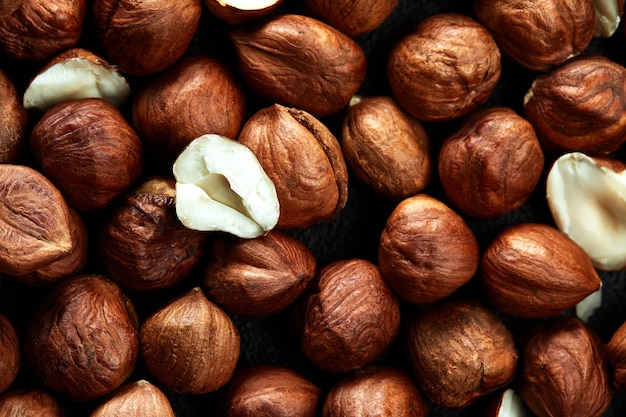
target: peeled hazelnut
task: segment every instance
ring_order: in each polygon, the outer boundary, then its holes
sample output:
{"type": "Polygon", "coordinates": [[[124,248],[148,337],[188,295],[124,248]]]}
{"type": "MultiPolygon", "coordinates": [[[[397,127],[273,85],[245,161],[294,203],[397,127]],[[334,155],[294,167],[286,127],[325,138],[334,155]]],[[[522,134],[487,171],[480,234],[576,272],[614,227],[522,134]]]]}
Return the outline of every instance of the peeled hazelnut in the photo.
{"type": "Polygon", "coordinates": [[[110,60],[119,67],[122,72],[129,75],[139,76],[153,74],[163,70],[175,63],[188,49],[199,25],[202,11],[202,0],[156,0],[139,2],[131,0],[96,0],[93,4],[93,21],[95,33],[110,60]]]}
{"type": "Polygon", "coordinates": [[[248,0],[204,0],[204,1],[212,15],[232,25],[239,25],[268,15],[274,11],[282,2],[282,0],[256,0],[252,1],[248,0]]]}
{"type": "Polygon", "coordinates": [[[44,2],[36,0],[22,0],[20,4],[12,14],[0,21],[0,51],[18,60],[30,60],[37,61],[49,59],[66,49],[73,47],[78,43],[82,34],[82,27],[87,8],[85,0],[51,0],[44,2]]]}
{"type": "Polygon", "coordinates": [[[27,130],[28,116],[19,99],[14,84],[4,72],[0,70],[0,163],[15,163],[17,160],[25,142],[27,141],[27,130]]]}
{"type": "Polygon", "coordinates": [[[355,371],[338,382],[331,388],[326,397],[323,406],[322,417],[356,417],[367,416],[390,417],[425,417],[429,409],[429,405],[418,388],[411,376],[399,368],[388,366],[371,365],[355,371]]]}
{"type": "Polygon", "coordinates": [[[527,337],[520,344],[520,359],[521,365],[518,391],[524,402],[537,416],[566,417],[600,417],[609,406],[612,396],[608,366],[604,344],[592,329],[574,317],[557,317],[537,325],[529,330],[527,337]]]}
{"type": "Polygon", "coordinates": [[[133,371],[138,354],[137,317],[133,306],[116,284],[101,275],[82,275],[65,279],[52,288],[34,314],[27,333],[25,344],[25,358],[37,377],[50,389],[61,392],[75,401],[83,402],[94,400],[110,393],[123,384],[133,371]]]}
{"type": "Polygon", "coordinates": [[[544,165],[544,155],[537,137],[531,124],[511,109],[503,107],[496,107],[477,111],[465,120],[459,129],[447,137],[440,150],[439,157],[439,177],[446,195],[459,210],[476,218],[490,219],[502,216],[520,207],[530,196],[542,176],[544,165]]]}
{"type": "Polygon", "coordinates": [[[487,412],[487,417],[527,417],[528,414],[521,398],[514,388],[508,388],[503,390],[490,402],[488,411],[487,412]]]}
{"type": "Polygon", "coordinates": [[[233,375],[240,354],[240,340],[238,332],[231,319],[218,307],[207,299],[199,287],[192,290],[170,302],[153,313],[141,324],[140,335],[141,356],[147,371],[157,380],[160,385],[173,392],[191,394],[201,394],[215,391],[225,385],[233,375]]]}
{"type": "Polygon", "coordinates": [[[433,122],[449,120],[464,116],[486,101],[499,80],[501,72],[500,52],[491,34],[487,29],[470,17],[455,13],[442,13],[425,18],[418,23],[413,30],[396,42],[391,50],[387,63],[387,75],[394,97],[408,113],[420,120],[433,122]]]}
{"type": "Polygon", "coordinates": [[[114,199],[125,192],[138,178],[142,171],[143,161],[142,144],[137,134],[124,118],[120,111],[106,100],[94,98],[86,98],[61,103],[47,110],[32,130],[30,140],[31,152],[44,173],[61,191],[71,206],[79,210],[91,211],[105,207],[114,199]]]}
{"type": "Polygon", "coordinates": [[[244,125],[238,139],[240,143],[250,148],[274,183],[280,204],[280,215],[276,226],[281,229],[298,228],[306,228],[320,222],[327,222],[335,218],[345,207],[348,195],[348,171],[339,143],[336,138],[324,124],[306,111],[275,104],[261,109],[251,116],[244,125]]]}
{"type": "Polygon", "coordinates": [[[311,16],[327,23],[350,36],[357,37],[372,31],[379,27],[389,16],[398,4],[398,0],[387,0],[379,1],[363,0],[344,0],[340,1],[318,0],[304,0],[304,7],[311,16]]]}
{"type": "Polygon", "coordinates": [[[7,316],[0,314],[0,393],[7,391],[13,384],[17,377],[21,367],[21,345],[15,328],[7,316]]]}
{"type": "Polygon", "coordinates": [[[246,146],[231,139],[216,134],[207,134],[194,139],[177,158],[173,166],[173,173],[176,179],[176,198],[175,203],[177,218],[188,228],[200,231],[224,231],[243,238],[251,238],[261,236],[275,226],[279,218],[280,208],[275,186],[252,151],[246,146]]]}
{"type": "Polygon", "coordinates": [[[128,416],[174,417],[175,413],[166,395],[156,386],[145,380],[141,380],[134,382],[129,382],[120,387],[114,392],[104,401],[93,410],[89,417],[128,416]]]}
{"type": "Polygon", "coordinates": [[[593,37],[596,21],[596,17],[592,0],[563,0],[473,0],[473,9],[476,16],[493,34],[502,52],[526,68],[537,71],[545,71],[564,62],[568,59],[579,54],[586,49],[593,37]]]}
{"type": "Polygon", "coordinates": [[[400,297],[413,303],[429,303],[449,296],[473,277],[478,269],[479,259],[479,249],[477,240],[470,228],[461,217],[441,201],[425,194],[419,194],[401,201],[389,216],[380,238],[378,253],[378,260],[381,271],[385,280],[400,297]]]}
{"type": "Polygon", "coordinates": [[[301,109],[318,117],[332,115],[342,110],[360,87],[365,75],[366,65],[366,57],[359,45],[349,37],[336,29],[316,19],[307,16],[290,14],[280,14],[235,29],[230,33],[235,49],[241,73],[247,85],[265,99],[301,109]]]}
{"type": "Polygon", "coordinates": [[[393,98],[385,96],[367,97],[355,96],[351,101],[342,125],[341,144],[347,164],[361,181],[379,194],[395,199],[403,199],[421,192],[430,182],[432,169],[430,140],[422,124],[400,108],[393,98]]]}
{"type": "Polygon", "coordinates": [[[607,345],[607,354],[611,369],[613,385],[619,392],[626,392],[626,322],[623,322],[612,335],[607,345]]]}
{"type": "Polygon", "coordinates": [[[478,302],[447,299],[439,303],[423,306],[410,320],[408,324],[407,343],[410,363],[417,380],[418,385],[431,402],[445,408],[459,408],[470,404],[492,392],[504,387],[512,381],[515,374],[518,356],[512,333],[505,326],[495,313],[478,302]]]}
{"type": "Polygon", "coordinates": [[[31,389],[17,389],[7,392],[0,396],[0,415],[12,417],[14,416],[25,417],[65,417],[65,412],[58,400],[54,396],[47,392],[36,388],[31,389]]]}
{"type": "Polygon", "coordinates": [[[400,321],[400,312],[398,300],[383,279],[377,266],[370,262],[362,259],[337,260],[322,268],[311,282],[308,289],[296,303],[291,325],[297,342],[305,356],[318,367],[328,372],[339,373],[350,371],[366,365],[378,358],[391,344],[399,331],[400,321]]]}
{"type": "Polygon", "coordinates": [[[32,272],[62,258],[70,253],[72,249],[69,208],[60,191],[44,175],[29,167],[20,165],[0,164],[0,229],[3,230],[0,247],[0,272],[12,275],[24,275],[32,272]]]}
{"type": "Polygon", "coordinates": [[[573,307],[587,296],[600,288],[601,282],[589,257],[579,245],[557,229],[547,224],[531,223],[522,223],[507,227],[491,242],[483,254],[481,265],[481,273],[485,294],[493,305],[503,313],[526,318],[539,318],[557,315],[573,307]]]}
{"type": "Polygon", "coordinates": [[[596,21],[594,35],[595,37],[606,38],[610,37],[618,30],[624,10],[624,0],[593,0],[594,10],[595,8],[596,21]]]}
{"type": "Polygon", "coordinates": [[[590,319],[594,314],[602,305],[602,284],[599,289],[595,291],[576,304],[575,309],[575,316],[585,323],[589,323],[590,319]]]}
{"type": "Polygon", "coordinates": [[[243,123],[246,108],[243,90],[231,69],[218,59],[210,56],[195,55],[184,58],[154,78],[140,89],[134,96],[132,110],[133,125],[143,140],[146,149],[166,161],[172,160],[194,139],[204,134],[210,133],[232,138],[236,137],[243,123]]]}
{"type": "Polygon", "coordinates": [[[596,155],[607,154],[616,150],[626,141],[626,68],[602,56],[590,55],[573,59],[559,67],[537,77],[524,98],[524,114],[533,126],[542,145],[546,151],[553,153],[568,151],[578,151],[596,155]]]}
{"type": "Polygon", "coordinates": [[[310,250],[302,243],[294,238],[275,230],[263,236],[247,240],[228,235],[217,236],[212,242],[209,252],[210,257],[204,274],[204,286],[210,298],[227,311],[242,316],[268,316],[283,310],[289,306],[299,297],[315,274],[316,270],[316,260],[310,250]]]}
{"type": "Polygon", "coordinates": [[[274,365],[255,365],[237,371],[221,393],[220,402],[223,411],[220,415],[227,417],[253,416],[278,417],[286,416],[313,417],[317,416],[317,410],[321,400],[322,390],[298,373],[288,368],[274,365]]]}

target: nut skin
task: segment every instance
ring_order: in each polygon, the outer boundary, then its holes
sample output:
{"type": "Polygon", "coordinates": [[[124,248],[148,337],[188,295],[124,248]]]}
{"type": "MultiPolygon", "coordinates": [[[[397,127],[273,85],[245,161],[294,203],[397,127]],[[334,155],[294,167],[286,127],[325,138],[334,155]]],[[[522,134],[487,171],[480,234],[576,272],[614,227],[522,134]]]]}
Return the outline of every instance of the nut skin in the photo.
{"type": "Polygon", "coordinates": [[[398,4],[398,0],[344,0],[340,1],[320,0],[305,0],[303,4],[309,15],[327,23],[350,36],[355,37],[361,36],[374,30],[383,24],[398,4]]]}
{"type": "Polygon", "coordinates": [[[86,0],[54,0],[43,2],[35,0],[23,0],[18,7],[10,16],[0,20],[0,51],[16,60],[35,61],[41,61],[49,59],[66,49],[73,47],[78,43],[82,34],[83,23],[87,10],[86,0]]]}
{"type": "Polygon", "coordinates": [[[490,32],[482,25],[470,17],[455,13],[442,13],[422,19],[410,32],[395,42],[387,59],[387,75],[393,96],[406,111],[419,120],[431,122],[452,120],[468,114],[488,99],[500,78],[501,70],[500,52],[490,32]]]}
{"type": "Polygon", "coordinates": [[[595,13],[592,1],[564,0],[473,0],[473,9],[477,19],[491,31],[502,52],[527,69],[538,71],[546,71],[583,52],[592,40],[595,28],[595,13]]]}
{"type": "Polygon", "coordinates": [[[323,117],[339,113],[347,104],[360,87],[365,76],[366,66],[366,57],[359,45],[351,38],[319,20],[304,15],[280,14],[231,30],[230,36],[234,46],[240,71],[246,83],[253,91],[266,100],[301,109],[310,113],[317,117],[323,117]]]}
{"type": "Polygon", "coordinates": [[[514,378],[518,359],[518,355],[512,334],[493,311],[477,301],[447,299],[438,303],[422,306],[409,319],[406,335],[406,341],[409,354],[409,362],[420,388],[432,403],[447,408],[458,408],[463,407],[509,384],[514,378]]]}
{"type": "Polygon", "coordinates": [[[162,387],[174,393],[195,394],[202,394],[215,391],[225,385],[233,375],[240,354],[240,337],[235,325],[222,309],[208,300],[200,288],[195,287],[183,295],[173,300],[149,316],[141,325],[140,336],[141,356],[146,369],[162,387]]]}
{"type": "Polygon", "coordinates": [[[429,404],[418,388],[411,376],[402,369],[387,365],[370,365],[353,372],[335,384],[328,393],[323,404],[322,417],[352,417],[367,416],[390,417],[425,417],[429,409],[429,404]]]}
{"type": "Polygon", "coordinates": [[[543,151],[531,124],[511,109],[503,107],[496,107],[476,111],[466,119],[456,131],[446,138],[439,151],[438,165],[439,177],[445,193],[457,209],[475,218],[490,219],[500,217],[520,207],[531,195],[542,176],[545,160],[543,151]]]}
{"type": "Polygon", "coordinates": [[[393,98],[388,96],[373,96],[371,97],[354,97],[348,109],[342,125],[341,136],[341,146],[347,163],[358,179],[379,194],[391,199],[400,200],[421,192],[430,182],[432,171],[430,139],[422,124],[403,110],[393,98]]]}
{"type": "Polygon", "coordinates": [[[17,332],[12,322],[7,316],[0,314],[0,394],[6,391],[12,386],[16,379],[20,370],[22,360],[21,345],[17,332]]]}
{"type": "Polygon", "coordinates": [[[607,354],[611,369],[613,386],[620,392],[626,392],[626,322],[620,325],[612,335],[607,345],[607,354]]]}
{"type": "Polygon", "coordinates": [[[348,193],[348,169],[338,140],[322,122],[311,114],[303,110],[275,104],[259,110],[248,119],[241,130],[238,141],[252,150],[267,174],[274,183],[280,205],[280,214],[276,227],[280,229],[307,228],[319,223],[331,221],[341,212],[347,203],[348,193]]]}
{"type": "Polygon", "coordinates": [[[115,391],[92,411],[89,417],[126,416],[175,417],[175,414],[167,397],[158,387],[146,380],[140,380],[133,382],[127,382],[115,391]]]}
{"type": "Polygon", "coordinates": [[[164,177],[155,177],[143,181],[124,195],[99,230],[97,240],[98,256],[108,276],[126,290],[145,291],[170,287],[180,282],[189,275],[201,259],[207,238],[207,234],[189,229],[183,226],[177,218],[175,210],[175,184],[172,178],[164,177]]]}
{"type": "Polygon", "coordinates": [[[400,321],[399,303],[395,295],[384,281],[377,266],[369,261],[355,258],[335,261],[321,268],[305,292],[295,304],[290,325],[298,345],[306,357],[319,368],[328,372],[337,373],[347,372],[369,364],[380,356],[392,343],[399,331],[400,321]]]}
{"type": "Polygon", "coordinates": [[[210,13],[219,19],[231,25],[241,25],[266,16],[270,14],[280,6],[283,2],[283,0],[274,0],[274,2],[266,7],[246,9],[233,6],[226,0],[204,0],[205,3],[210,13]]]}
{"type": "Polygon", "coordinates": [[[419,194],[401,201],[391,213],[381,234],[378,251],[378,262],[383,276],[392,289],[402,298],[410,302],[419,304],[434,302],[450,295],[474,276],[478,268],[480,256],[477,239],[463,218],[442,202],[435,198],[425,194],[419,194]]]}
{"type": "Polygon", "coordinates": [[[43,172],[60,190],[73,208],[83,211],[92,211],[103,208],[126,191],[140,176],[143,166],[143,153],[142,144],[137,134],[118,109],[106,100],[95,98],[67,101],[54,106],[44,113],[32,130],[30,140],[31,153],[43,172]]]}
{"type": "Polygon", "coordinates": [[[59,401],[51,394],[39,388],[31,388],[27,389],[16,389],[6,392],[0,396],[0,415],[7,416],[34,417],[66,417],[65,412],[59,401]]]}
{"type": "Polygon", "coordinates": [[[532,223],[520,223],[507,228],[494,238],[482,255],[481,266],[481,275],[484,291],[491,304],[503,313],[524,318],[542,318],[557,315],[573,307],[588,295],[600,288],[601,281],[589,257],[580,246],[556,228],[546,224],[532,223]]]}
{"type": "Polygon", "coordinates": [[[520,359],[521,365],[519,373],[518,391],[524,402],[534,414],[540,417],[600,417],[609,405],[613,394],[610,384],[610,377],[604,344],[594,331],[577,318],[569,317],[555,317],[532,328],[520,343],[520,359]]]}
{"type": "Polygon", "coordinates": [[[16,90],[14,84],[4,72],[0,70],[0,163],[16,163],[24,144],[28,140],[27,133],[28,115],[21,103],[16,90]]]}
{"type": "Polygon", "coordinates": [[[227,417],[249,417],[262,415],[269,417],[296,416],[307,417],[315,417],[322,399],[322,390],[294,370],[282,366],[272,365],[254,365],[237,371],[221,393],[219,400],[222,411],[220,415],[227,417]]]}
{"type": "Polygon", "coordinates": [[[194,139],[206,133],[213,133],[235,139],[243,124],[246,110],[246,99],[242,88],[233,71],[218,58],[201,55],[195,55],[183,58],[171,67],[158,75],[136,93],[133,100],[132,111],[133,125],[141,137],[146,149],[161,160],[170,162],[194,139]]]}
{"type": "Polygon", "coordinates": [[[23,0],[4,0],[0,5],[0,21],[1,21],[10,16],[19,6],[23,0]]]}
{"type": "Polygon", "coordinates": [[[35,374],[48,388],[66,395],[77,403],[91,401],[109,394],[122,385],[133,372],[138,355],[137,315],[132,304],[116,284],[103,276],[88,274],[63,279],[47,294],[35,313],[27,330],[25,345],[25,359],[35,374]]]}
{"type": "Polygon", "coordinates": [[[561,66],[537,77],[524,99],[524,114],[533,126],[545,150],[551,153],[560,153],[570,151],[580,151],[592,155],[605,155],[618,149],[626,140],[626,68],[604,57],[596,55],[589,55],[572,59],[561,66]]]}
{"type": "Polygon", "coordinates": [[[284,310],[296,301],[316,273],[316,260],[309,248],[296,239],[275,229],[262,236],[252,239],[243,239],[228,235],[221,235],[214,238],[209,249],[209,259],[204,276],[204,287],[209,297],[226,311],[240,316],[257,317],[265,317],[284,310]]]}

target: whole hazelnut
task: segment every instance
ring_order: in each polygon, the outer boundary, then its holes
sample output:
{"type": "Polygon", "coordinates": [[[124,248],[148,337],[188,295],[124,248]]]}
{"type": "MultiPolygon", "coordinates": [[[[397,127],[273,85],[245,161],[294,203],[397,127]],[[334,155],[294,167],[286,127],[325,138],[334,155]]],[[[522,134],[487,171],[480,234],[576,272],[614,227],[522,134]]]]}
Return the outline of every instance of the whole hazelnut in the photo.
{"type": "Polygon", "coordinates": [[[470,17],[455,13],[443,13],[428,17],[420,21],[412,30],[393,45],[387,61],[387,75],[394,97],[405,110],[417,119],[430,122],[451,120],[466,115],[488,99],[500,78],[501,70],[500,52],[490,32],[482,25],[470,17]]]}
{"type": "Polygon", "coordinates": [[[213,392],[225,385],[233,375],[240,354],[240,341],[239,334],[233,322],[225,312],[208,300],[200,288],[195,288],[173,300],[150,315],[141,325],[140,334],[141,357],[147,370],[161,386],[174,393],[199,394],[213,392]]]}
{"type": "Polygon", "coordinates": [[[394,340],[399,330],[400,322],[400,312],[398,300],[383,279],[377,266],[369,261],[362,259],[337,260],[322,268],[311,282],[307,290],[296,303],[294,313],[291,322],[293,334],[302,352],[316,366],[326,371],[336,373],[347,372],[369,364],[385,352],[394,340]]]}
{"type": "Polygon", "coordinates": [[[82,402],[90,401],[111,393],[126,381],[134,369],[138,354],[137,318],[133,305],[116,284],[101,275],[82,275],[63,279],[47,294],[32,318],[25,341],[25,358],[37,377],[50,389],[63,393],[75,401],[82,402]]]}
{"type": "Polygon", "coordinates": [[[611,336],[607,346],[607,352],[608,358],[611,368],[613,386],[620,392],[626,392],[626,322],[623,322],[611,336]]]}
{"type": "Polygon", "coordinates": [[[283,0],[263,0],[254,2],[238,0],[203,0],[210,13],[219,19],[226,22],[231,25],[240,25],[268,15],[270,14],[282,4],[283,0]]]}
{"type": "Polygon", "coordinates": [[[7,391],[13,384],[17,377],[21,367],[21,344],[14,326],[7,316],[0,314],[0,393],[7,391]]]}
{"type": "Polygon", "coordinates": [[[385,0],[381,1],[363,0],[343,0],[339,1],[319,0],[305,0],[304,5],[305,9],[311,16],[327,23],[350,36],[355,37],[363,35],[372,31],[381,26],[397,6],[399,0],[385,0]]]}
{"type": "Polygon", "coordinates": [[[435,198],[425,194],[418,194],[400,202],[388,217],[380,239],[378,251],[378,262],[384,279],[395,292],[402,298],[413,303],[429,303],[449,296],[473,277],[478,269],[479,261],[479,247],[476,237],[463,218],[442,202],[435,198]]]}
{"type": "Polygon", "coordinates": [[[24,144],[27,140],[27,131],[28,115],[21,103],[17,94],[14,84],[4,72],[0,69],[0,163],[16,163],[24,144]]]}
{"type": "Polygon", "coordinates": [[[409,361],[419,386],[431,402],[445,408],[459,408],[471,404],[480,398],[509,384],[513,379],[516,370],[518,355],[512,334],[495,313],[485,306],[475,301],[447,299],[438,303],[422,306],[409,320],[407,331],[407,346],[409,353],[409,361]]]}
{"type": "Polygon", "coordinates": [[[91,211],[103,208],[124,192],[138,179],[143,167],[143,155],[142,144],[137,134],[118,109],[106,100],[95,98],[86,98],[61,103],[47,110],[32,130],[30,139],[31,153],[44,174],[59,188],[71,206],[81,211],[91,211]]]}
{"type": "Polygon", "coordinates": [[[127,382],[111,394],[92,411],[89,417],[126,416],[175,417],[175,413],[167,397],[158,387],[146,380],[139,380],[134,382],[127,382]]]}
{"type": "Polygon", "coordinates": [[[422,124],[403,110],[391,96],[375,96],[369,97],[355,96],[351,101],[342,125],[341,136],[341,146],[347,163],[358,179],[379,194],[394,199],[404,199],[420,192],[430,183],[432,167],[430,139],[422,124]]]}
{"type": "Polygon", "coordinates": [[[531,124],[511,109],[503,107],[496,107],[477,111],[468,117],[457,130],[447,137],[440,149],[438,161],[439,178],[446,195],[459,210],[476,218],[489,219],[502,216],[518,208],[527,201],[542,176],[544,165],[544,154],[531,124]]]}
{"type": "Polygon", "coordinates": [[[65,412],[59,401],[50,393],[41,389],[34,388],[28,389],[16,389],[6,392],[0,396],[0,415],[5,416],[36,417],[65,417],[65,412]]]}

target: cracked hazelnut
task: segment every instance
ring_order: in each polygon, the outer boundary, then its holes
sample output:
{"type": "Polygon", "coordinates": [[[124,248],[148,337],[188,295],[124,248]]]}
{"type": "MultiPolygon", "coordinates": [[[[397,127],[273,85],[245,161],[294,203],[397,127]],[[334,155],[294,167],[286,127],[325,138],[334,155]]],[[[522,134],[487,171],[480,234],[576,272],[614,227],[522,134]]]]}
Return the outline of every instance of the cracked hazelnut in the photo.
{"type": "Polygon", "coordinates": [[[127,382],[115,391],[92,411],[89,417],[128,416],[174,417],[176,416],[167,397],[158,387],[146,380],[140,380],[135,382],[127,382]]]}
{"type": "Polygon", "coordinates": [[[611,368],[612,384],[619,392],[626,392],[626,322],[623,322],[611,336],[607,346],[607,352],[608,358],[611,368]]]}
{"type": "Polygon", "coordinates": [[[60,403],[53,395],[43,390],[36,388],[30,389],[17,389],[9,391],[0,396],[0,415],[4,416],[37,417],[66,417],[65,412],[60,403]]]}
{"type": "Polygon", "coordinates": [[[304,5],[305,9],[311,16],[327,23],[350,36],[355,37],[363,35],[374,30],[383,24],[398,4],[398,0],[385,0],[381,1],[361,0],[344,0],[340,1],[318,0],[304,0],[304,5]]]}
{"type": "Polygon", "coordinates": [[[486,416],[489,417],[527,417],[528,414],[521,398],[514,388],[507,388],[498,393],[489,403],[488,410],[486,416]]]}
{"type": "Polygon", "coordinates": [[[443,13],[428,17],[420,21],[412,30],[393,45],[387,61],[387,75],[394,97],[405,110],[417,119],[430,122],[451,120],[466,115],[488,99],[500,78],[501,70],[500,52],[490,32],[482,25],[470,17],[455,13],[443,13]]]}
{"type": "Polygon", "coordinates": [[[216,17],[232,25],[240,25],[268,15],[282,4],[282,0],[204,0],[210,13],[216,17]]]}
{"type": "Polygon", "coordinates": [[[624,10],[624,0],[593,0],[596,18],[594,36],[601,38],[609,38],[616,32],[620,24],[624,10]]]}
{"type": "Polygon", "coordinates": [[[4,72],[0,70],[0,163],[16,163],[24,144],[27,140],[27,131],[28,115],[19,100],[14,84],[4,72]]]}
{"type": "Polygon", "coordinates": [[[0,393],[7,391],[13,384],[17,377],[21,367],[21,344],[14,326],[7,316],[0,314],[0,393]]]}

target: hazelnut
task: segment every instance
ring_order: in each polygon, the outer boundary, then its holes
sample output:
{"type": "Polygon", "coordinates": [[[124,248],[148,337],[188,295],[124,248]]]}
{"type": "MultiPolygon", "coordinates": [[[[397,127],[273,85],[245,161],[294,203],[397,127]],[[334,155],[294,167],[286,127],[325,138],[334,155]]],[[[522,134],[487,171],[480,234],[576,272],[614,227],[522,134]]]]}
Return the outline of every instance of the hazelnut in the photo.
{"type": "Polygon", "coordinates": [[[258,0],[254,1],[244,0],[204,0],[210,13],[219,19],[233,25],[238,25],[243,24],[270,14],[281,5],[282,0],[258,0]]]}
{"type": "Polygon", "coordinates": [[[33,316],[25,339],[25,358],[37,377],[49,388],[67,395],[74,401],[83,402],[94,400],[112,392],[125,382],[134,369],[138,354],[137,317],[133,306],[115,283],[100,275],[81,275],[65,279],[54,286],[44,299],[33,316]]]}
{"type": "Polygon", "coordinates": [[[391,417],[425,417],[429,409],[429,405],[418,388],[415,382],[407,372],[392,366],[370,365],[353,372],[336,383],[329,391],[323,404],[322,417],[353,417],[368,416],[391,417]]]}
{"type": "Polygon", "coordinates": [[[431,122],[451,120],[467,114],[486,101],[499,80],[501,72],[500,52],[491,34],[487,29],[470,17],[455,13],[443,13],[427,17],[420,21],[412,30],[393,45],[387,61],[387,75],[394,97],[405,110],[418,119],[431,122]]]}
{"type": "Polygon", "coordinates": [[[582,416],[600,417],[608,407],[612,397],[607,359],[604,344],[592,329],[574,317],[556,317],[544,322],[537,324],[529,330],[525,339],[520,342],[520,365],[518,391],[524,402],[536,415],[562,417],[582,416]]]}
{"type": "Polygon", "coordinates": [[[143,140],[146,149],[162,160],[171,161],[194,139],[204,134],[211,133],[231,138],[235,138],[242,126],[246,109],[244,93],[232,70],[220,60],[209,56],[195,55],[184,58],[154,78],[140,89],[134,96],[132,110],[133,125],[143,140]]]}
{"type": "Polygon", "coordinates": [[[126,416],[175,417],[175,413],[166,395],[156,386],[146,380],[140,380],[135,382],[127,382],[115,391],[92,411],[89,417],[126,416]]]}
{"type": "Polygon", "coordinates": [[[14,85],[10,78],[0,69],[0,163],[16,163],[24,144],[27,140],[27,131],[28,115],[20,102],[14,85]]]}
{"type": "Polygon", "coordinates": [[[0,314],[0,393],[7,391],[13,384],[17,377],[21,367],[21,345],[15,327],[6,315],[0,314]]]}
{"type": "Polygon", "coordinates": [[[438,167],[440,180],[446,195],[459,210],[476,218],[489,219],[502,216],[518,208],[527,201],[542,176],[544,165],[544,154],[531,124],[511,109],[503,107],[495,107],[477,111],[467,118],[457,130],[446,138],[440,150],[438,167]]]}
{"type": "Polygon", "coordinates": [[[430,183],[432,167],[430,139],[422,124],[403,110],[392,97],[384,96],[361,97],[356,95],[351,101],[342,125],[341,138],[341,146],[347,163],[358,179],[379,194],[394,199],[404,199],[420,192],[430,183]]]}
{"type": "Polygon", "coordinates": [[[409,354],[409,361],[422,392],[435,404],[445,408],[458,408],[463,407],[509,384],[515,375],[518,355],[512,334],[493,311],[477,301],[447,299],[438,303],[422,306],[409,319],[407,331],[407,346],[409,354]]]}
{"type": "Polygon", "coordinates": [[[526,0],[473,0],[473,10],[478,20],[492,32],[502,52],[524,67],[536,71],[546,71],[581,53],[590,43],[594,34],[596,18],[592,0],[579,1],[575,0],[535,0],[530,2],[526,0]]]}
{"type": "Polygon", "coordinates": [[[338,141],[328,128],[314,116],[305,111],[275,104],[261,109],[251,116],[242,128],[238,141],[252,150],[275,185],[280,205],[280,215],[276,226],[281,229],[306,228],[321,222],[329,222],[341,212],[347,203],[348,193],[348,170],[338,141]]]}
{"type": "Polygon", "coordinates": [[[157,310],[146,319],[141,326],[140,333],[141,356],[146,369],[160,385],[175,393],[198,394],[213,392],[225,385],[233,375],[240,354],[240,340],[238,332],[232,320],[221,309],[206,298],[201,289],[196,287],[157,310]]]}
{"type": "Polygon", "coordinates": [[[137,76],[154,74],[165,69],[175,63],[186,52],[192,41],[199,25],[202,12],[202,0],[158,0],[137,2],[132,0],[96,0],[93,4],[93,22],[95,34],[109,59],[125,74],[137,76]]]}
{"type": "Polygon", "coordinates": [[[481,275],[485,293],[491,303],[503,313],[526,318],[539,318],[557,315],[573,307],[587,296],[600,288],[601,282],[589,257],[580,246],[556,228],[546,224],[532,223],[521,223],[508,227],[493,239],[483,254],[481,264],[481,275]]]}
{"type": "Polygon", "coordinates": [[[87,98],[60,103],[46,111],[32,130],[30,140],[31,152],[35,160],[41,167],[42,171],[61,191],[71,206],[79,210],[90,211],[103,208],[128,189],[138,178],[142,171],[143,162],[142,145],[137,134],[124,118],[120,111],[105,99],[87,98]]]}
{"type": "Polygon", "coordinates": [[[234,29],[230,33],[241,73],[247,85],[264,99],[300,109],[319,117],[335,114],[342,110],[360,87],[365,76],[366,64],[365,54],[356,42],[336,29],[316,19],[307,16],[291,14],[280,14],[234,29]]]}
{"type": "Polygon", "coordinates": [[[65,412],[60,403],[53,395],[43,390],[35,388],[29,389],[17,389],[6,392],[0,396],[0,415],[5,416],[36,417],[65,417],[65,412]]]}
{"type": "Polygon", "coordinates": [[[310,283],[309,287],[296,303],[291,323],[295,338],[305,356],[316,366],[326,371],[336,373],[347,372],[369,364],[385,352],[394,340],[399,330],[400,322],[400,312],[398,300],[383,279],[377,266],[369,261],[362,259],[337,260],[322,268],[310,283]]]}
{"type": "Polygon", "coordinates": [[[223,412],[219,415],[226,417],[253,416],[262,415],[268,417],[297,416],[302,417],[315,417],[321,400],[321,389],[295,371],[281,366],[273,365],[254,365],[237,371],[221,393],[219,400],[223,412]]]}
{"type": "Polygon", "coordinates": [[[8,17],[18,8],[22,1],[23,0],[3,0],[3,1],[0,5],[0,21],[1,21],[8,17]]]}
{"type": "Polygon", "coordinates": [[[384,278],[390,286],[400,297],[413,303],[429,303],[449,296],[473,277],[478,269],[479,261],[479,246],[476,238],[464,219],[442,202],[425,194],[419,194],[403,200],[397,205],[388,218],[381,236],[378,251],[378,262],[384,278]]]}
{"type": "Polygon", "coordinates": [[[607,154],[616,150],[626,141],[626,68],[602,56],[589,55],[572,59],[561,66],[537,77],[524,98],[524,114],[533,126],[542,145],[547,152],[556,153],[571,151],[578,151],[596,155],[607,154]]]}
{"type": "Polygon", "coordinates": [[[252,239],[243,239],[228,235],[217,236],[213,239],[209,253],[210,257],[204,275],[204,287],[209,297],[227,311],[236,315],[260,317],[274,314],[287,308],[299,297],[315,274],[316,268],[316,259],[307,246],[296,239],[273,229],[263,236],[252,239]]]}
{"type": "Polygon", "coordinates": [[[611,368],[613,386],[620,392],[626,392],[626,322],[623,322],[611,336],[607,346],[607,352],[608,358],[611,368]]]}
{"type": "Polygon", "coordinates": [[[355,37],[363,35],[372,31],[381,26],[397,6],[399,0],[385,0],[381,1],[359,0],[344,0],[340,1],[318,0],[305,0],[304,5],[305,9],[311,16],[327,23],[350,36],[355,37]]]}
{"type": "Polygon", "coordinates": [[[624,10],[624,0],[593,0],[596,18],[594,36],[601,38],[609,38],[616,32],[619,27],[624,10]]]}
{"type": "Polygon", "coordinates": [[[489,403],[486,417],[527,417],[528,414],[521,398],[515,389],[511,388],[507,388],[498,393],[489,403]]]}

